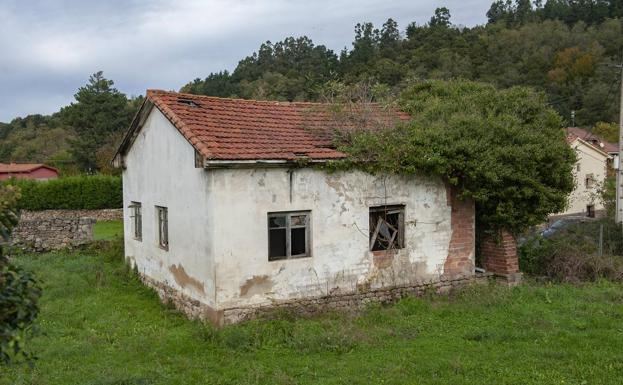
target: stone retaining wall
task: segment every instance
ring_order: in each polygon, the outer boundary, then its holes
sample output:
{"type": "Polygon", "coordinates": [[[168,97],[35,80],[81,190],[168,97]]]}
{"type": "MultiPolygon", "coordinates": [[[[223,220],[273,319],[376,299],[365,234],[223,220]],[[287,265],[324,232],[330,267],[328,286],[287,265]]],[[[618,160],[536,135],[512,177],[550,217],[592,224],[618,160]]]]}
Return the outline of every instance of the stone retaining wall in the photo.
{"type": "Polygon", "coordinates": [[[46,220],[58,218],[92,218],[98,221],[117,220],[123,220],[123,209],[101,209],[99,210],[44,210],[38,211],[22,210],[20,216],[21,220],[46,220]]]}
{"type": "Polygon", "coordinates": [[[38,252],[70,248],[86,244],[93,241],[93,226],[96,221],[94,218],[58,218],[36,219],[25,219],[21,218],[17,227],[13,229],[11,244],[26,251],[34,251],[38,252]]]}
{"type": "Polygon", "coordinates": [[[416,296],[432,290],[437,293],[447,293],[453,289],[476,283],[485,283],[494,276],[489,273],[471,275],[458,276],[451,278],[443,278],[438,281],[415,285],[378,289],[347,294],[333,295],[278,301],[264,305],[251,307],[216,310],[211,307],[191,298],[168,285],[141,274],[140,278],[147,285],[155,289],[162,301],[170,303],[190,318],[213,322],[216,327],[241,322],[273,313],[280,310],[292,311],[298,314],[307,316],[332,310],[351,313],[360,311],[370,303],[390,303],[407,296],[416,296]]]}

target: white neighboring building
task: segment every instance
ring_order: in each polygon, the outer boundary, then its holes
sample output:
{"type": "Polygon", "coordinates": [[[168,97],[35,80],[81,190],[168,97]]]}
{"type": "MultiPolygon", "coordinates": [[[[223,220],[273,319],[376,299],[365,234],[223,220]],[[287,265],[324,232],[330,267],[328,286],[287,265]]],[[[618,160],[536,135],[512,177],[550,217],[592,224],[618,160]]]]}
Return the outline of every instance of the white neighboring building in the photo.
{"type": "Polygon", "coordinates": [[[576,128],[568,128],[567,141],[577,154],[578,160],[574,168],[575,188],[569,196],[569,201],[567,210],[559,215],[581,215],[590,217],[594,217],[604,210],[603,202],[601,201],[600,190],[608,175],[608,171],[611,165],[612,157],[607,151],[614,145],[607,143],[608,147],[602,142],[592,143],[596,137],[583,130],[576,128]]]}
{"type": "MultiPolygon", "coordinates": [[[[210,320],[219,325],[240,320],[253,309],[297,300],[364,293],[386,288],[422,286],[426,283],[468,278],[474,275],[474,204],[470,201],[458,201],[454,193],[439,180],[420,177],[376,176],[357,171],[327,172],[313,166],[346,156],[333,147],[330,132],[336,123],[321,104],[269,102],[217,98],[148,90],[146,98],[115,157],[115,165],[123,168],[125,256],[137,268],[144,280],[190,315],[210,320]]],[[[393,113],[392,120],[405,118],[405,114],[393,113]]]]}

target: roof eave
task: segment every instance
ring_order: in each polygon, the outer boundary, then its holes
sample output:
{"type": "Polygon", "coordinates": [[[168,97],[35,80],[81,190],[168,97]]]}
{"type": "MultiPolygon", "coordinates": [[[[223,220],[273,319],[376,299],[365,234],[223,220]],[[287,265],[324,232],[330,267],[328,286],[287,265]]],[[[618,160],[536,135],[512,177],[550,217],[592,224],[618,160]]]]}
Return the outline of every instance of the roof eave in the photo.
{"type": "Polygon", "coordinates": [[[154,106],[154,104],[147,96],[143,102],[143,103],[135,115],[128,129],[111,162],[114,168],[125,168],[124,157],[136,138],[140,130],[154,106]]]}
{"type": "Polygon", "coordinates": [[[325,164],[330,161],[336,161],[341,160],[344,158],[328,159],[315,159],[301,158],[296,160],[264,159],[242,160],[222,160],[206,159],[204,162],[204,168],[207,169],[242,168],[272,168],[295,167],[302,167],[306,165],[318,165],[325,164]]]}

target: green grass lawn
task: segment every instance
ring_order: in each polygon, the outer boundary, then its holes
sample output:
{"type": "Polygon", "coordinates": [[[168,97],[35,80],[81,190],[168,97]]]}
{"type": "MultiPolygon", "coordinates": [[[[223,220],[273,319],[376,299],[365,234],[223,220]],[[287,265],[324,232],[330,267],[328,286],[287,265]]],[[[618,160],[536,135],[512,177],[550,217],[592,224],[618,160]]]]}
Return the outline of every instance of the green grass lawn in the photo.
{"type": "Polygon", "coordinates": [[[93,231],[94,238],[97,242],[97,240],[109,240],[123,236],[123,220],[111,220],[109,221],[100,221],[95,223],[93,231]]]}
{"type": "Polygon", "coordinates": [[[43,282],[42,312],[39,319],[40,333],[30,345],[40,356],[33,370],[25,366],[0,368],[0,384],[412,384],[623,384],[623,285],[604,282],[582,286],[529,284],[511,289],[495,286],[481,286],[447,297],[407,298],[390,307],[373,307],[357,318],[332,314],[310,319],[285,318],[271,321],[255,321],[217,331],[197,322],[192,322],[160,303],[154,293],[140,284],[123,266],[114,253],[83,252],[20,256],[19,264],[36,272],[43,282]]]}

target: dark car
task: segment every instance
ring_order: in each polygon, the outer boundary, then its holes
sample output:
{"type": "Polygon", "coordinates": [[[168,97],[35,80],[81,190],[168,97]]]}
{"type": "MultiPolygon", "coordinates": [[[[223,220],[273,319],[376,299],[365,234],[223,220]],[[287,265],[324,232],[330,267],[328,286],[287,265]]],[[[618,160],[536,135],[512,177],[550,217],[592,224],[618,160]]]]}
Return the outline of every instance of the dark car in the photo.
{"type": "Polygon", "coordinates": [[[571,225],[578,223],[590,221],[592,219],[585,216],[570,216],[568,217],[564,217],[556,220],[549,226],[545,229],[540,232],[540,235],[544,238],[548,238],[552,236],[558,232],[567,228],[571,225]]]}

